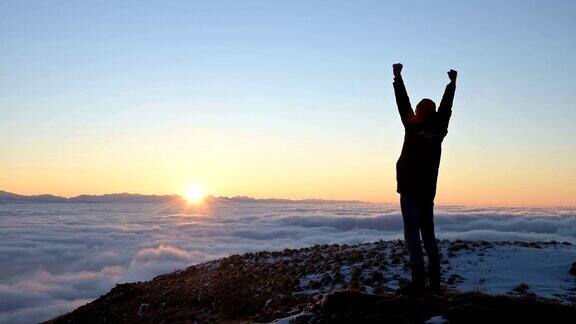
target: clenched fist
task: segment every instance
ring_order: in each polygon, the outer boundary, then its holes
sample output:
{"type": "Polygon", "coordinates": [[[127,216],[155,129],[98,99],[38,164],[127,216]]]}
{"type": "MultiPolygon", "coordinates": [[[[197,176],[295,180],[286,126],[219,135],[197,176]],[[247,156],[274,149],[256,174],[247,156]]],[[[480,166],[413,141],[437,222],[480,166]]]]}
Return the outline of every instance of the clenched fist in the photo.
{"type": "Polygon", "coordinates": [[[457,78],[457,71],[456,71],[452,69],[451,70],[447,72],[449,78],[451,82],[455,82],[457,78]]]}
{"type": "Polygon", "coordinates": [[[395,77],[400,77],[403,66],[401,63],[395,63],[397,64],[393,64],[393,73],[395,77]]]}

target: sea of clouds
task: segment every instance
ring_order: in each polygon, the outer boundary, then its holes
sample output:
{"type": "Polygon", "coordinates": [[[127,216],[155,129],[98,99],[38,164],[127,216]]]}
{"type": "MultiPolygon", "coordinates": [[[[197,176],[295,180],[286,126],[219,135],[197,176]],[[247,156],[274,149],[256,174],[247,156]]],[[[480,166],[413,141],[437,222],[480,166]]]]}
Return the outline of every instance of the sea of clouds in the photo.
{"type": "MultiPolygon", "coordinates": [[[[216,203],[202,208],[172,204],[135,203],[19,204],[0,205],[0,323],[27,323],[41,321],[71,310],[105,293],[117,283],[148,280],[157,275],[205,261],[237,253],[300,247],[324,243],[356,243],[402,238],[402,222],[398,206],[394,204],[305,202],[271,203],[229,203],[216,203]]],[[[437,206],[435,219],[437,235],[441,238],[479,240],[568,241],[576,244],[576,209],[552,207],[485,207],[437,206]]]]}

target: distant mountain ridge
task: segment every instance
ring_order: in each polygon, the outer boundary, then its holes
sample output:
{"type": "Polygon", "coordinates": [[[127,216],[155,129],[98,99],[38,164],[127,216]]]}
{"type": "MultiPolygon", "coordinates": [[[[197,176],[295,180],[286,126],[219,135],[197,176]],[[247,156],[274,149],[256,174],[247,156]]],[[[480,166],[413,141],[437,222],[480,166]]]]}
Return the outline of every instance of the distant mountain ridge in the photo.
{"type": "MultiPolygon", "coordinates": [[[[33,195],[22,195],[0,190],[0,204],[29,203],[162,203],[171,202],[184,199],[181,195],[150,195],[126,193],[117,193],[98,195],[87,195],[85,194],[68,198],[49,194],[33,195]]],[[[251,197],[244,196],[224,197],[219,197],[209,196],[205,199],[210,202],[238,202],[259,203],[274,202],[278,203],[303,202],[314,202],[318,203],[325,202],[344,202],[357,203],[361,201],[343,200],[331,200],[311,199],[297,200],[270,198],[268,199],[258,199],[251,197]]]]}
{"type": "Polygon", "coordinates": [[[148,195],[125,193],[118,193],[99,195],[81,195],[68,198],[49,194],[35,195],[22,195],[0,190],[0,203],[10,204],[11,203],[67,203],[90,202],[106,202],[110,203],[117,202],[165,202],[172,201],[176,199],[181,199],[181,197],[177,195],[148,195]]]}

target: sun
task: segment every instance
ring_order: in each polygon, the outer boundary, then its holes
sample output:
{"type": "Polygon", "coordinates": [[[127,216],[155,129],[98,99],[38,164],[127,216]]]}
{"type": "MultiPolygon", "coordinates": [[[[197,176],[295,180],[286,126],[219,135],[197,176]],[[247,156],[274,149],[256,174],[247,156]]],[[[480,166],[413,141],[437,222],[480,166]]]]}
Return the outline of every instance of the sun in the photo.
{"type": "Polygon", "coordinates": [[[206,196],[205,191],[203,187],[199,185],[188,188],[185,193],[184,197],[188,203],[194,204],[198,204],[202,202],[206,196]]]}

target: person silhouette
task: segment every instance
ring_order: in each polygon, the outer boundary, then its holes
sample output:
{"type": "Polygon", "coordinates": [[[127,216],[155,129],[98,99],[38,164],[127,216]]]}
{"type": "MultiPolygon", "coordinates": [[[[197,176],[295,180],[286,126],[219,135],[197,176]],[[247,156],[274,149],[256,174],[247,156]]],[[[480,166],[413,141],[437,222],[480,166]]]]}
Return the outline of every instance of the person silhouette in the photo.
{"type": "Polygon", "coordinates": [[[416,293],[422,292],[425,287],[425,273],[423,253],[421,243],[421,235],[428,258],[428,277],[430,288],[434,290],[439,290],[441,281],[440,258],[434,230],[433,211],[441,153],[441,145],[444,138],[447,134],[448,125],[452,112],[452,108],[456,85],[457,71],[451,70],[447,73],[450,81],[446,87],[437,112],[435,103],[429,99],[422,99],[417,105],[414,113],[401,74],[403,65],[398,63],[393,65],[394,80],[393,85],[398,109],[405,131],[403,146],[401,153],[396,165],[397,191],[400,195],[400,203],[404,226],[404,235],[409,251],[412,282],[406,287],[409,292],[416,293]]]}

